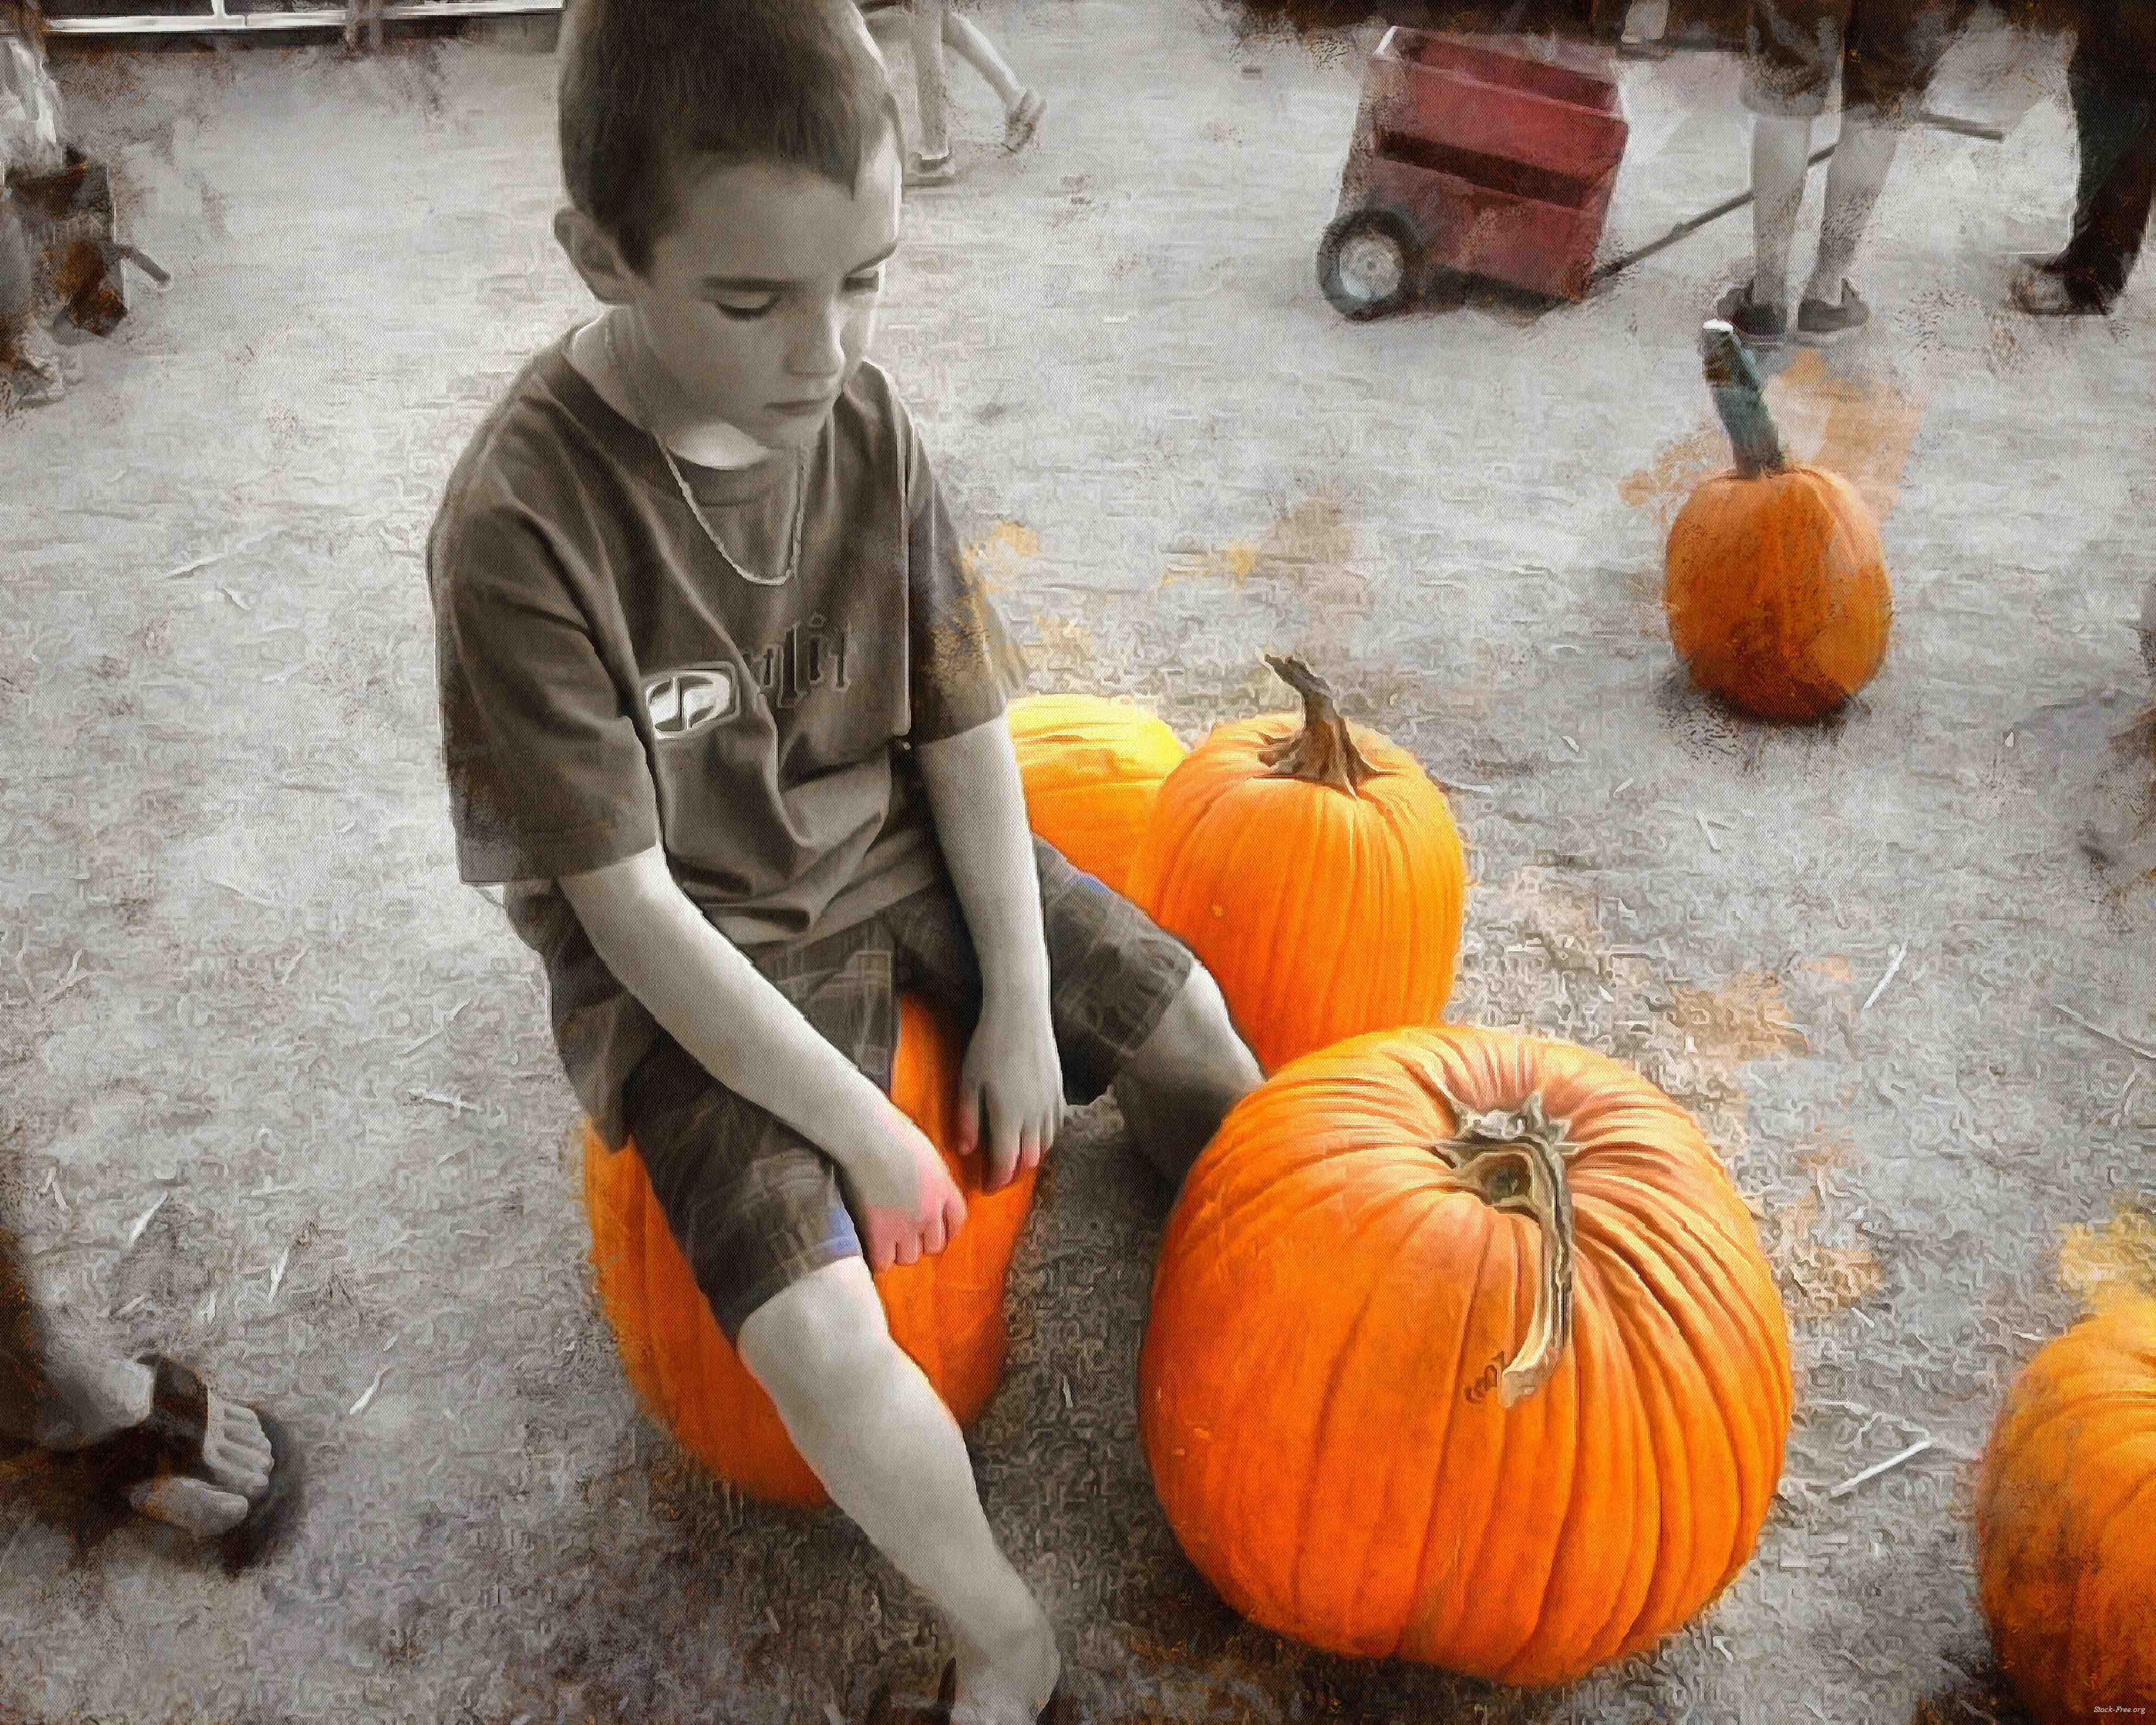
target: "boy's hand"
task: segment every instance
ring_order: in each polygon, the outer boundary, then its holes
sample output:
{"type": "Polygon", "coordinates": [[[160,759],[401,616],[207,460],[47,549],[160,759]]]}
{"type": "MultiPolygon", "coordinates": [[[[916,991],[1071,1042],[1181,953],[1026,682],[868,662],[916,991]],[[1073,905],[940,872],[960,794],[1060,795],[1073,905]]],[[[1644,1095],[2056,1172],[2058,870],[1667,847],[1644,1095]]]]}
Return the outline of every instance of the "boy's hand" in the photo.
{"type": "Polygon", "coordinates": [[[841,1179],[851,1200],[865,1254],[872,1272],[916,1262],[923,1254],[937,1254],[960,1232],[966,1217],[966,1205],[939,1153],[927,1137],[901,1117],[895,1123],[900,1129],[886,1156],[842,1169],[841,1179]]]}
{"type": "Polygon", "coordinates": [[[1035,1168],[1057,1135],[1064,1105],[1061,1065],[1045,1001],[1029,1003],[1026,1009],[1014,1009],[986,1000],[963,1064],[960,1088],[957,1147],[962,1155],[984,1149],[983,1190],[992,1193],[1004,1189],[1020,1171],[1035,1168]]]}

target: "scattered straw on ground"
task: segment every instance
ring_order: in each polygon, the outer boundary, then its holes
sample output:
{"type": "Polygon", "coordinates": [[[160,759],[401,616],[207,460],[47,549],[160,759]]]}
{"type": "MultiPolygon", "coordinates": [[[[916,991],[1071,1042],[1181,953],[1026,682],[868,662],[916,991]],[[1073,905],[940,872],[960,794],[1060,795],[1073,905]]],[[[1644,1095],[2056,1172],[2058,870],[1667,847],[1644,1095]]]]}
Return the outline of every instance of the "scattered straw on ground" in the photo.
{"type": "Polygon", "coordinates": [[[1783,1055],[1807,1053],[1809,1045],[1801,1032],[1787,1019],[1779,978],[1765,972],[1748,971],[1738,973],[1720,990],[1673,986],[1671,1021],[1704,1055],[1734,1065],[1783,1055]]]}
{"type": "Polygon", "coordinates": [[[2117,1201],[2110,1223],[2062,1229],[2058,1258],[2060,1281],[2092,1312],[2102,1312],[2136,1298],[2156,1296],[2156,1214],[2123,1199],[2117,1201]]]}
{"type": "Polygon", "coordinates": [[[968,573],[978,578],[991,593],[1007,590],[1040,555],[1040,542],[1037,532],[1021,523],[1008,520],[998,521],[983,539],[962,547],[961,561],[968,573]]]}
{"type": "Polygon", "coordinates": [[[1769,1260],[1801,1291],[1808,1311],[1823,1316],[1859,1303],[1874,1292],[1883,1279],[1883,1270],[1875,1255],[1861,1244],[1851,1247],[1833,1246],[1817,1238],[1817,1231],[1826,1219],[1826,1205],[1816,1189],[1807,1189],[1789,1209],[1769,1215],[1768,1251],[1769,1260]]]}

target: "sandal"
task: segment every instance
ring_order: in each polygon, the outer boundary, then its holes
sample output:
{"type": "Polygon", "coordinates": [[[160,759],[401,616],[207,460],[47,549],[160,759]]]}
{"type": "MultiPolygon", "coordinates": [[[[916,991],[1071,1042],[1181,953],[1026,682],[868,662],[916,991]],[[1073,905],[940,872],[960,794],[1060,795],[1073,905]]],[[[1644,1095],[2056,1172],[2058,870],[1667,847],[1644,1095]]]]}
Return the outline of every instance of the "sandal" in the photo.
{"type": "Polygon", "coordinates": [[[2072,271],[2061,259],[2056,258],[2028,265],[2017,271],[2009,285],[2010,298],[2015,307],[2026,314],[2044,316],[2103,316],[2109,315],[2113,296],[2088,276],[2072,271]]]}
{"type": "Polygon", "coordinates": [[[1028,90],[1023,95],[1019,104],[1007,116],[1004,146],[1008,152],[1018,152],[1032,141],[1047,107],[1047,99],[1037,91],[1028,90]]]}
{"type": "MultiPolygon", "coordinates": [[[[949,1725],[957,1693],[956,1659],[947,1661],[941,1674],[937,1695],[932,1704],[916,1702],[893,1702],[889,1680],[880,1684],[871,1697],[863,1725],[949,1725]]],[[[1060,1681],[1036,1717],[1036,1725],[1059,1725],[1063,1717],[1063,1689],[1060,1681]]]]}
{"type": "Polygon", "coordinates": [[[957,175],[950,151],[947,151],[940,156],[916,155],[903,173],[903,186],[908,188],[942,187],[953,183],[957,175]]]}
{"type": "Polygon", "coordinates": [[[55,403],[65,398],[68,382],[60,366],[54,361],[36,358],[26,354],[0,372],[0,403],[8,411],[23,410],[55,403]]]}
{"type": "MultiPolygon", "coordinates": [[[[203,1463],[203,1449],[208,1430],[208,1391],[198,1373],[162,1355],[148,1354],[138,1361],[153,1373],[152,1410],[147,1420],[76,1453],[97,1475],[106,1516],[113,1525],[136,1512],[127,1501],[131,1486],[176,1473],[216,1484],[203,1463]],[[115,1505],[125,1514],[111,1515],[115,1505]]],[[[244,1520],[218,1537],[227,1572],[235,1577],[272,1553],[295,1520],[301,1499],[305,1469],[298,1443],[281,1422],[258,1409],[253,1410],[273,1451],[270,1483],[261,1497],[250,1502],[244,1520]]]]}

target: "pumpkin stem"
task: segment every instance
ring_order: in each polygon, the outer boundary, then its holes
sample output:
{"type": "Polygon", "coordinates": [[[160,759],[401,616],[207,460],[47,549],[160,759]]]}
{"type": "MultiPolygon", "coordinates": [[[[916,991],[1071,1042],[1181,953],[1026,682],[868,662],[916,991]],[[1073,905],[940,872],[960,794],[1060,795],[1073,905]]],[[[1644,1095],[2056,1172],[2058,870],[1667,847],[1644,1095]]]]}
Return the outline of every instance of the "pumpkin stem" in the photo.
{"type": "Polygon", "coordinates": [[[1575,1229],[1573,1204],[1563,1164],[1578,1148],[1567,1138],[1568,1121],[1548,1119],[1540,1093],[1532,1093],[1517,1114],[1495,1110],[1477,1113],[1440,1086],[1439,1091],[1456,1116],[1455,1136],[1430,1147],[1448,1169],[1448,1183],[1477,1195],[1496,1209],[1531,1215],[1541,1228],[1543,1283],[1523,1343],[1497,1382],[1502,1404],[1508,1409],[1543,1387],[1570,1341],[1573,1317],[1575,1229]]]}
{"type": "Polygon", "coordinates": [[[1346,721],[1337,710],[1330,685],[1299,659],[1265,655],[1265,663],[1301,696],[1304,702],[1304,726],[1292,737],[1265,747],[1260,753],[1274,778],[1291,778],[1327,785],[1354,798],[1360,784],[1378,774],[1354,745],[1346,721]]]}
{"type": "Polygon", "coordinates": [[[1748,480],[1784,471],[1788,466],[1776,427],[1763,398],[1762,381],[1750,356],[1738,340],[1732,325],[1715,319],[1702,326],[1700,340],[1704,376],[1732,449],[1738,475],[1748,480]]]}

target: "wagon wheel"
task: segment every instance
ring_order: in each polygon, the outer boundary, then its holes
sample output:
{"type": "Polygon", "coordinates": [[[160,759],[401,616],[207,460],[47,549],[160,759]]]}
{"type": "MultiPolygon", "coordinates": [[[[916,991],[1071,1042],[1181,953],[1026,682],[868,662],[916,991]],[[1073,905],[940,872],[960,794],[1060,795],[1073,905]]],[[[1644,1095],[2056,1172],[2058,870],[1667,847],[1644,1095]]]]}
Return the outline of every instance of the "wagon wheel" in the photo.
{"type": "Polygon", "coordinates": [[[1318,282],[1326,298],[1343,316],[1361,321],[1397,311],[1412,297],[1422,264],[1422,245],[1411,223],[1398,211],[1379,205],[1366,205],[1337,217],[1327,229],[1317,252],[1318,282]]]}

